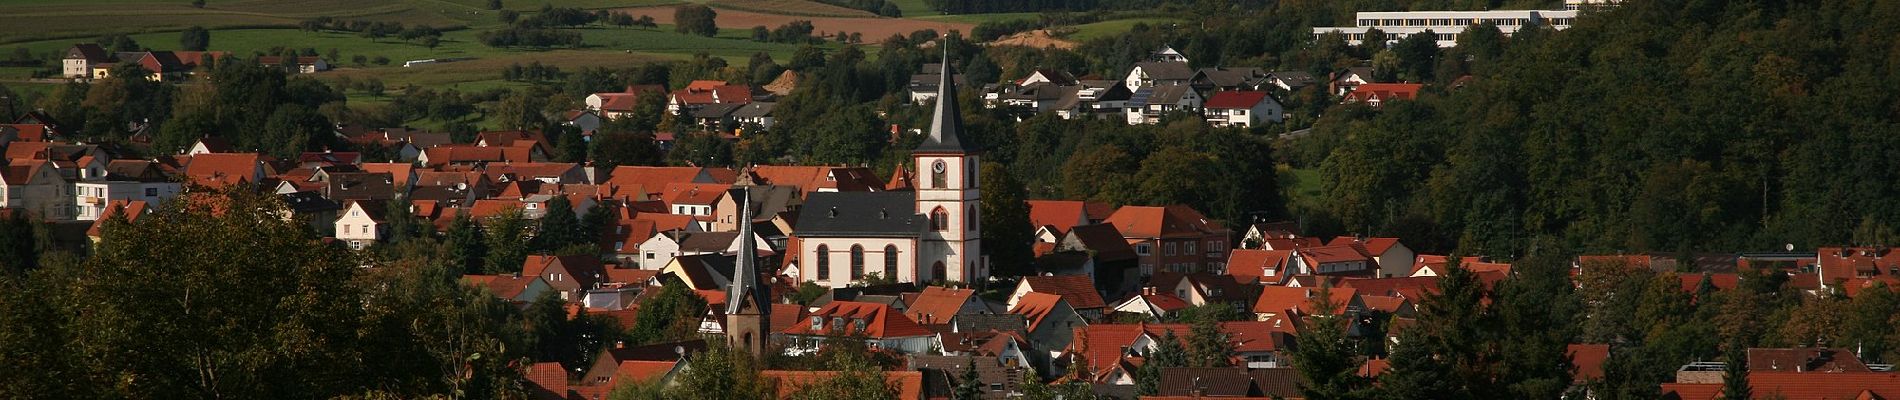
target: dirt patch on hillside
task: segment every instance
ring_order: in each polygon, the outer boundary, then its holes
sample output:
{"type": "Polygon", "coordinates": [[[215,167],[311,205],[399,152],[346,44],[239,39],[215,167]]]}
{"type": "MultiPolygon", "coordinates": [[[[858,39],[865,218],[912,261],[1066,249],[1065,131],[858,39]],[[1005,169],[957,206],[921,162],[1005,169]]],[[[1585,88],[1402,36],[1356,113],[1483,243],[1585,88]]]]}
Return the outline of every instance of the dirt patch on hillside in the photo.
{"type": "Polygon", "coordinates": [[[993,46],[1021,46],[1041,49],[1051,47],[1062,49],[1073,49],[1080,45],[1075,42],[1057,38],[1048,30],[1031,30],[1004,37],[990,43],[993,46]]]}
{"type": "MultiPolygon", "coordinates": [[[[925,29],[932,29],[942,32],[953,30],[968,32],[973,28],[973,24],[894,18],[864,17],[822,17],[772,14],[730,9],[716,9],[716,25],[723,29],[749,29],[755,26],[774,28],[798,20],[810,20],[815,29],[814,34],[829,37],[841,31],[861,33],[864,42],[877,43],[895,34],[908,35],[912,32],[925,29]]],[[[653,17],[658,24],[673,24],[674,10],[672,6],[627,8],[618,10],[636,16],[645,15],[653,17]]]]}

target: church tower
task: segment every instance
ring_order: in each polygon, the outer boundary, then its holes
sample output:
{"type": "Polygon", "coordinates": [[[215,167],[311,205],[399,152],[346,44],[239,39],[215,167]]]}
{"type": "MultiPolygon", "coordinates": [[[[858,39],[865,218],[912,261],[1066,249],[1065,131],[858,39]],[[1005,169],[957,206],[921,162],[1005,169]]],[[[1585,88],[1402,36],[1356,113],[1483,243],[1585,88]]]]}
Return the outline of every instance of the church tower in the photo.
{"type": "Polygon", "coordinates": [[[917,173],[914,182],[917,212],[927,218],[929,225],[919,245],[918,277],[920,281],[944,280],[973,284],[989,276],[987,261],[981,254],[980,237],[979,147],[961,136],[961,123],[955,84],[946,49],[929,137],[912,152],[917,173]]]}
{"type": "Polygon", "coordinates": [[[755,359],[763,360],[771,332],[769,328],[771,305],[770,288],[761,285],[757,263],[757,252],[754,237],[752,207],[749,186],[741,189],[744,194],[742,201],[742,211],[739,221],[739,238],[742,243],[736,262],[733,280],[729,286],[727,306],[725,310],[725,332],[732,349],[751,353],[755,359]]]}

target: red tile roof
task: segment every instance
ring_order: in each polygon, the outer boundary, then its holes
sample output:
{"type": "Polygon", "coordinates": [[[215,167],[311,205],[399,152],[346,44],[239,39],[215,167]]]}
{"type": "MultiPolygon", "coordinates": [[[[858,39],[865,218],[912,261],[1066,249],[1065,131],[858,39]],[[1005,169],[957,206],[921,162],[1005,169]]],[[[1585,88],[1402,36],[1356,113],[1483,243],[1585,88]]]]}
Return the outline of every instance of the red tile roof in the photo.
{"type": "Polygon", "coordinates": [[[1139,206],[1124,206],[1104,221],[1115,226],[1127,238],[1175,238],[1200,237],[1210,234],[1223,233],[1227,230],[1217,222],[1209,220],[1198,211],[1183,205],[1171,205],[1163,207],[1139,206]]]}
{"type": "MultiPolygon", "coordinates": [[[[1297,313],[1302,314],[1311,313],[1318,306],[1313,303],[1319,290],[1315,288],[1272,286],[1264,286],[1260,296],[1253,306],[1252,311],[1256,313],[1269,313],[1283,315],[1290,313],[1297,313]]],[[[1335,287],[1331,289],[1331,301],[1335,307],[1336,312],[1343,313],[1357,295],[1357,290],[1349,287],[1335,287]]]]}
{"type": "Polygon", "coordinates": [[[671,183],[665,186],[663,198],[669,206],[685,204],[686,205],[703,205],[707,206],[714,205],[733,185],[727,184],[671,183]]]}
{"type": "Polygon", "coordinates": [[[1824,284],[1835,284],[1851,278],[1864,277],[1900,275],[1900,251],[1889,248],[1853,247],[1822,247],[1817,250],[1819,268],[1824,284]]]}
{"type": "Polygon", "coordinates": [[[1030,211],[1030,221],[1033,227],[1050,226],[1055,228],[1058,235],[1066,233],[1075,226],[1088,223],[1088,216],[1085,209],[1086,205],[1083,201],[1054,200],[1027,200],[1030,211]]]}
{"type": "Polygon", "coordinates": [[[1285,269],[1293,250],[1277,250],[1235,249],[1230,252],[1227,264],[1227,274],[1248,281],[1258,281],[1269,276],[1278,277],[1289,273],[1285,269]]]}
{"type": "Polygon", "coordinates": [[[1368,309],[1389,313],[1395,313],[1408,302],[1407,298],[1395,296],[1387,296],[1365,295],[1361,294],[1360,299],[1368,309]]]}
{"type": "Polygon", "coordinates": [[[1062,296],[1037,292],[1030,292],[1020,298],[1015,306],[1008,312],[1012,314],[1023,315],[1027,323],[1027,328],[1031,331],[1035,331],[1045,319],[1054,313],[1059,307],[1063,300],[1062,296]]]}
{"type": "Polygon", "coordinates": [[[677,361],[624,360],[620,361],[613,376],[610,380],[608,386],[613,386],[625,382],[651,382],[662,377],[676,366],[677,361]]]}
{"type": "Polygon", "coordinates": [[[1372,259],[1355,247],[1348,245],[1326,245],[1328,246],[1309,247],[1298,249],[1299,254],[1306,259],[1308,267],[1317,269],[1318,264],[1359,261],[1368,263],[1368,268],[1372,262],[1372,259]]]}
{"type": "Polygon", "coordinates": [[[1096,324],[1075,328],[1074,340],[1065,351],[1080,354],[1086,358],[1090,372],[1099,372],[1114,368],[1119,364],[1124,346],[1132,346],[1141,335],[1148,335],[1157,340],[1170,331],[1186,346],[1186,335],[1190,334],[1191,328],[1189,324],[1144,324],[1096,324]]]}
{"type": "Polygon", "coordinates": [[[1071,307],[1080,310],[1103,308],[1107,306],[1094,285],[1092,278],[1085,275],[1062,275],[1060,276],[1032,276],[1024,277],[1021,284],[1028,285],[1029,289],[1034,292],[1051,294],[1059,296],[1070,303],[1071,307]]]}
{"type": "Polygon", "coordinates": [[[1204,107],[1212,109],[1250,109],[1268,97],[1267,91],[1224,91],[1215,93],[1204,102],[1204,107]]]}
{"type": "Polygon", "coordinates": [[[569,389],[568,376],[559,362],[540,362],[532,365],[524,375],[529,384],[530,398],[538,400],[566,400],[569,389]]]}
{"type": "Polygon", "coordinates": [[[1345,245],[1357,243],[1361,244],[1368,251],[1369,255],[1376,256],[1382,255],[1393,247],[1399,244],[1399,239],[1390,237],[1373,237],[1362,239],[1350,236],[1340,236],[1327,243],[1329,245],[1345,245]]]}
{"type": "Polygon", "coordinates": [[[731,170],[725,170],[696,167],[664,167],[620,166],[613,170],[610,178],[605,184],[609,186],[608,192],[618,196],[626,195],[637,200],[645,200],[639,196],[620,192],[635,188],[641,188],[650,194],[659,193],[671,183],[718,183],[730,185],[735,182],[736,173],[731,170]],[[700,181],[702,175],[710,177],[709,181],[700,181]]]}
{"type": "Polygon", "coordinates": [[[917,322],[927,325],[948,323],[951,317],[956,315],[975,293],[973,289],[954,289],[935,286],[929,286],[916,296],[916,300],[910,302],[904,314],[917,322]]]}
{"type": "Polygon", "coordinates": [[[1375,101],[1382,102],[1393,100],[1409,100],[1414,99],[1423,86],[1422,84],[1390,83],[1367,83],[1359,85],[1351,92],[1346,95],[1345,102],[1371,102],[1375,101]]]}
{"type": "Polygon", "coordinates": [[[1567,354],[1570,358],[1575,368],[1574,379],[1577,382],[1595,381],[1603,378],[1603,366],[1609,355],[1609,344],[1569,344],[1567,350],[1567,354]]]}
{"type": "Polygon", "coordinates": [[[88,229],[87,236],[98,238],[102,235],[101,231],[105,223],[116,216],[123,215],[126,222],[131,223],[149,212],[146,202],[141,200],[112,200],[88,229]]]}
{"type": "Polygon", "coordinates": [[[924,336],[931,335],[935,333],[900,313],[894,312],[885,304],[849,301],[833,301],[811,314],[812,318],[825,318],[823,325],[819,330],[813,330],[808,322],[797,323],[783,332],[793,335],[820,335],[841,334],[855,330],[855,320],[863,320],[867,323],[863,333],[866,337],[879,339],[924,336]],[[833,318],[841,318],[844,322],[840,330],[834,330],[833,318]]]}
{"type": "Polygon", "coordinates": [[[1340,281],[1339,286],[1355,288],[1362,294],[1384,296],[1400,296],[1416,301],[1421,299],[1420,294],[1437,291],[1438,277],[1396,277],[1392,278],[1362,279],[1347,279],[1340,281]]]}
{"type": "Polygon", "coordinates": [[[1664,399],[1697,400],[1712,400],[1718,398],[1722,391],[1722,384],[1716,383],[1665,383],[1660,386],[1664,399]]]}
{"type": "Polygon", "coordinates": [[[193,156],[186,166],[185,175],[191,179],[192,183],[213,188],[220,188],[241,183],[257,183],[257,170],[262,164],[261,155],[254,153],[208,153],[193,156]]]}
{"type": "Polygon", "coordinates": [[[756,183],[797,187],[802,198],[813,192],[828,190],[835,191],[881,191],[886,190],[885,182],[878,178],[868,167],[794,166],[759,165],[751,167],[748,172],[757,178],[756,183]]]}

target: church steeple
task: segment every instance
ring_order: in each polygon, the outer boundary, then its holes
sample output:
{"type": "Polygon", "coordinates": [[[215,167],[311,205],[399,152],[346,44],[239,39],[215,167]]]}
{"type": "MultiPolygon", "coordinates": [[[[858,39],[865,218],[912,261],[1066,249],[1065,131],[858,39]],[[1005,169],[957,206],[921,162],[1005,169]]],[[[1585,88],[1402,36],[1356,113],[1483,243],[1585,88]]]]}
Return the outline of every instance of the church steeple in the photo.
{"type": "Polygon", "coordinates": [[[941,61],[940,81],[929,136],[915,151],[927,153],[947,153],[960,154],[974,152],[978,149],[972,143],[962,140],[960,111],[957,102],[955,82],[948,50],[950,44],[947,38],[940,44],[944,49],[944,55],[941,61]]]}
{"type": "Polygon", "coordinates": [[[750,186],[739,190],[744,194],[741,200],[742,210],[739,220],[739,238],[742,244],[735,262],[734,275],[727,298],[725,331],[734,349],[752,352],[755,358],[762,358],[766,341],[770,336],[769,326],[771,306],[770,289],[761,286],[757,264],[757,254],[750,197],[750,186]]]}

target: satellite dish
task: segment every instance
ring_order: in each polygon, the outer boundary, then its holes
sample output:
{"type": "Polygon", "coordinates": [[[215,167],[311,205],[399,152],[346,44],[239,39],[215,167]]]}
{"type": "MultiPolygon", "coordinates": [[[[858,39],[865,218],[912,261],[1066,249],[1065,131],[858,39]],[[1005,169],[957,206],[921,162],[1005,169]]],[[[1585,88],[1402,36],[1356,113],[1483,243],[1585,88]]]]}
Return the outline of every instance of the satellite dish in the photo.
{"type": "Polygon", "coordinates": [[[1794,246],[1792,243],[1788,243],[1784,245],[1785,252],[1786,251],[1792,251],[1794,250],[1794,246]]]}

